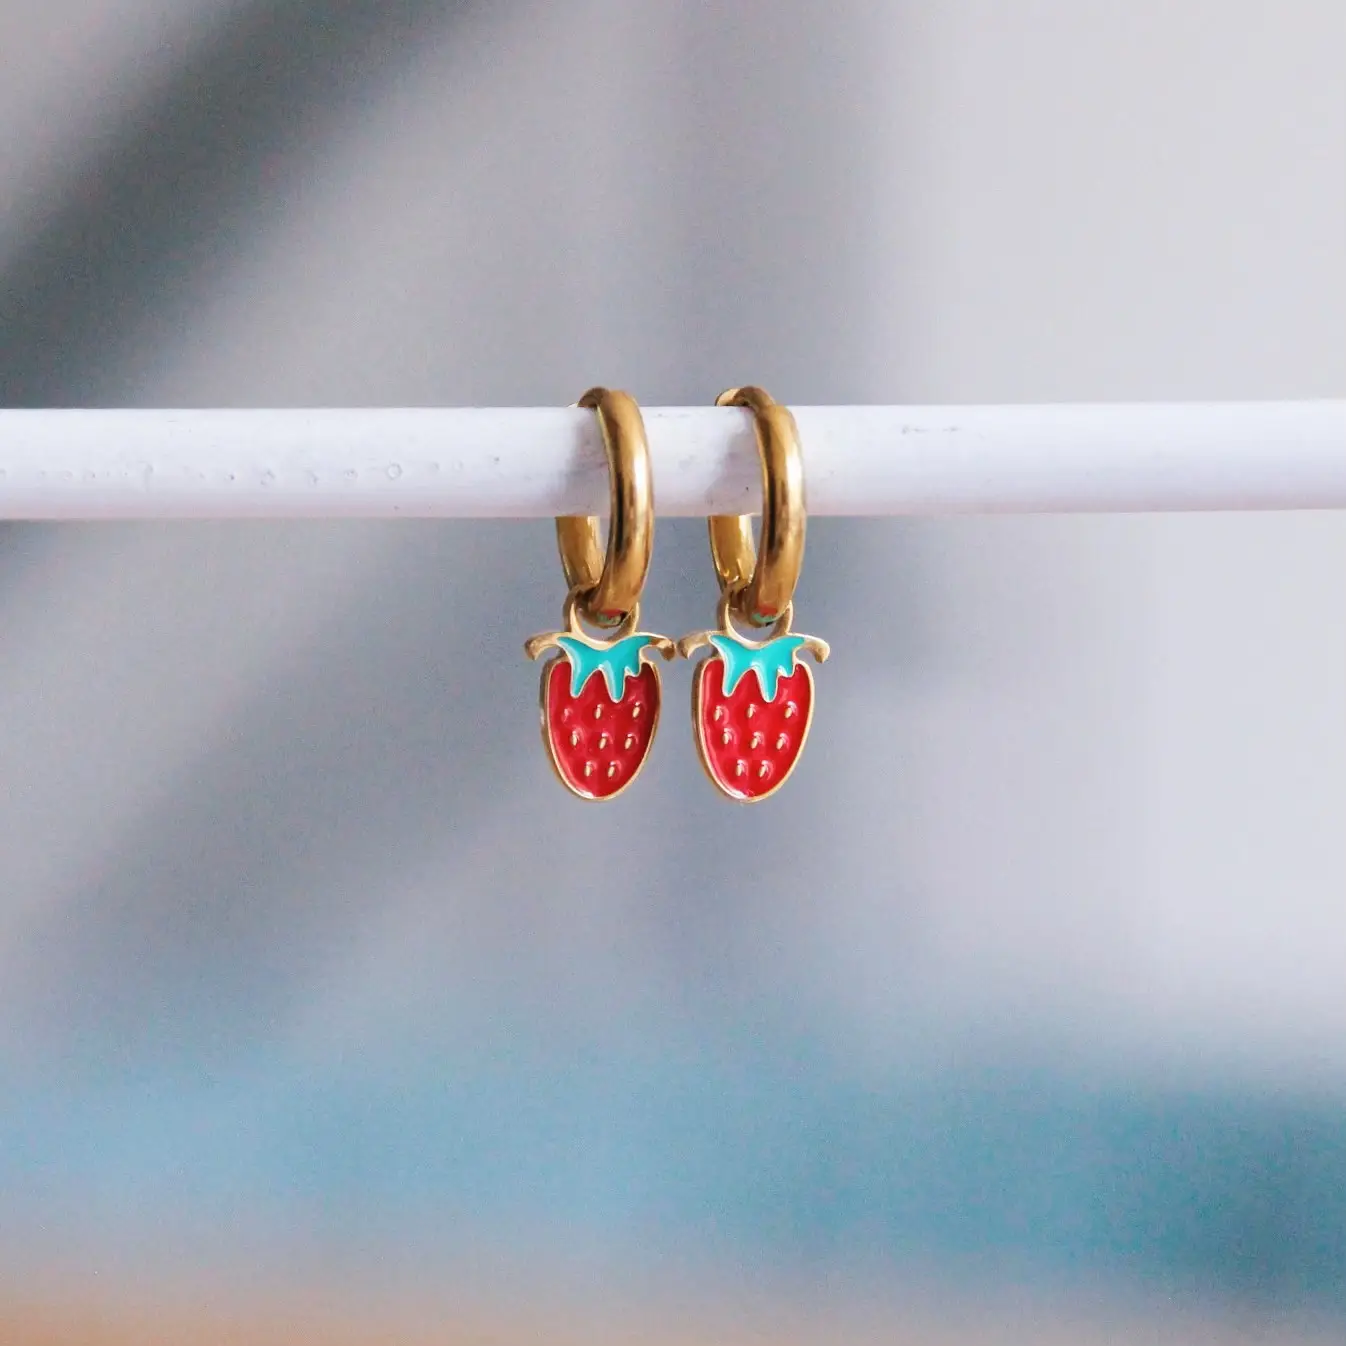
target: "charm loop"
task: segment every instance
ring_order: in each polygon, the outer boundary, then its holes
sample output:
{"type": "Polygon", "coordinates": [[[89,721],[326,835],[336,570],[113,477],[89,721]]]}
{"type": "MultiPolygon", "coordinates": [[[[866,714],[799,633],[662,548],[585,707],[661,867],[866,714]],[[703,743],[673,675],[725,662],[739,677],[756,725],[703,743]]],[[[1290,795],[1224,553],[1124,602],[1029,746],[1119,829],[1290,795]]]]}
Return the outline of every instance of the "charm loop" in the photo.
{"type": "MultiPolygon", "coordinates": [[[[592,640],[581,626],[579,603],[581,595],[577,589],[571,589],[564,600],[562,620],[567,634],[587,641],[592,640]]],[[[629,610],[611,634],[604,637],[603,643],[614,643],[634,633],[639,624],[640,606],[638,600],[629,610]]],[[[543,633],[525,640],[525,653],[528,658],[535,659],[545,650],[554,646],[556,642],[556,636],[564,633],[543,633]]],[[[661,636],[653,639],[666,645],[674,643],[661,636]]]]}
{"type": "Polygon", "coordinates": [[[735,615],[753,627],[774,625],[790,603],[802,568],[806,526],[802,459],[797,428],[792,414],[760,387],[729,388],[716,399],[716,406],[742,406],[752,411],[762,471],[763,497],[760,554],[755,553],[750,516],[712,516],[709,520],[710,548],[721,591],[729,596],[735,615]]]}
{"type": "Polygon", "coordinates": [[[605,556],[597,517],[569,516],[556,518],[557,541],[568,588],[577,599],[581,614],[596,627],[609,629],[620,625],[637,604],[651,561],[654,527],[654,503],[648,444],[639,407],[627,393],[594,386],[581,397],[577,405],[596,411],[609,465],[610,515],[605,556]]]}

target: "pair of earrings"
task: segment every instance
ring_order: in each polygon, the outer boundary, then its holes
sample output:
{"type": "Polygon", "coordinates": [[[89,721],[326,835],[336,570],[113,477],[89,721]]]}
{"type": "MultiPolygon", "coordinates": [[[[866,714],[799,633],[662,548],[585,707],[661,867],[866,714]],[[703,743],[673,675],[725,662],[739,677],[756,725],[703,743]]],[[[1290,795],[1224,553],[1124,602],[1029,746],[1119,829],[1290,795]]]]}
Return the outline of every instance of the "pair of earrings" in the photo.
{"type": "Polygon", "coordinates": [[[811,671],[799,659],[805,650],[821,663],[830,653],[824,640],[792,633],[793,595],[802,565],[806,524],[800,444],[794,417],[759,387],[729,388],[716,405],[745,407],[752,411],[764,485],[760,556],[756,554],[749,516],[714,516],[709,519],[710,550],[720,589],[716,629],[691,634],[678,641],[639,630],[639,602],[653,550],[654,504],[648,445],[639,406],[628,394],[599,387],[589,390],[578,403],[597,415],[609,464],[611,510],[605,555],[596,517],[558,517],[557,538],[568,590],[563,609],[564,631],[535,635],[524,644],[529,659],[557,650],[541,671],[542,738],[557,777],[575,796],[596,801],[613,798],[633,782],[648,756],[658,723],[662,692],[655,657],[690,656],[704,646],[713,652],[696,667],[692,692],[693,731],[701,762],[714,786],[739,802],[757,802],[780,789],[796,765],[810,730],[814,693],[811,671]],[[763,641],[748,640],[734,629],[734,621],[770,632],[763,641]],[[612,633],[595,639],[581,628],[581,620],[612,633]]]}

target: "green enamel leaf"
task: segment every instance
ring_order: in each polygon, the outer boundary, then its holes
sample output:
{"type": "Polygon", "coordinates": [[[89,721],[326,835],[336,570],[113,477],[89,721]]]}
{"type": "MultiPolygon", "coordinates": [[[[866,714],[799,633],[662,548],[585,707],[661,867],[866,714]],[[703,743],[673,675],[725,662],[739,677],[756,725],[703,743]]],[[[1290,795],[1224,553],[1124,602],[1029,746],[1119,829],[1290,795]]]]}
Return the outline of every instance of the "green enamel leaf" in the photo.
{"type": "Polygon", "coordinates": [[[805,643],[805,637],[791,635],[781,636],[758,647],[751,646],[727,635],[716,633],[708,637],[725,664],[723,679],[725,696],[731,695],[744,675],[750,670],[756,671],[765,698],[769,703],[777,697],[780,677],[791,675],[797,663],[797,652],[805,643]]]}
{"type": "Polygon", "coordinates": [[[563,649],[571,667],[571,696],[577,697],[593,673],[602,672],[610,698],[614,703],[621,699],[626,680],[639,674],[642,651],[652,642],[649,636],[636,634],[611,643],[598,644],[570,635],[557,636],[557,644],[563,649]]]}

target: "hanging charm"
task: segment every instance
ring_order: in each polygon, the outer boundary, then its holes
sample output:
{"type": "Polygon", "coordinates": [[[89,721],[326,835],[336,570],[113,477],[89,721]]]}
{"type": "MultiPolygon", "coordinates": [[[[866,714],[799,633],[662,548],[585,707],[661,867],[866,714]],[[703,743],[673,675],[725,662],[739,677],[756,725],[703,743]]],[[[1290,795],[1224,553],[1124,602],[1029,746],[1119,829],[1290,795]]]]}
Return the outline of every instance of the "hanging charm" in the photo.
{"type": "Polygon", "coordinates": [[[760,555],[755,552],[749,516],[713,516],[709,521],[711,552],[721,591],[717,629],[685,636],[677,645],[684,658],[705,646],[714,652],[696,668],[692,694],[693,729],[700,759],[712,783],[727,796],[741,802],[756,802],[778,791],[796,767],[812,723],[814,692],[812,673],[800,657],[805,651],[821,664],[831,649],[822,639],[792,633],[793,594],[802,566],[806,521],[798,431],[791,413],[759,388],[728,389],[716,403],[752,409],[763,474],[763,514],[760,555]],[[746,625],[771,628],[764,640],[750,640],[734,630],[734,617],[746,625]]]}
{"type": "Polygon", "coordinates": [[[814,691],[811,669],[799,658],[805,650],[821,663],[829,656],[829,646],[819,638],[790,633],[791,604],[764,641],[747,640],[732,629],[727,595],[719,604],[720,629],[685,636],[677,646],[685,658],[704,645],[712,648],[712,655],[700,663],[694,676],[692,698],[693,725],[699,756],[710,779],[724,794],[749,803],[765,798],[785,784],[801,755],[812,722],[814,691]]]}
{"type": "Polygon", "coordinates": [[[615,797],[636,778],[651,748],[660,714],[661,690],[658,669],[652,661],[655,653],[670,660],[676,652],[673,640],[633,629],[639,620],[638,604],[609,640],[596,640],[583,633],[578,622],[573,592],[565,603],[566,631],[536,635],[524,644],[528,658],[536,659],[549,649],[559,649],[559,656],[547,661],[542,670],[540,697],[543,739],[556,774],[567,788],[582,798],[600,800],[615,797]]]}
{"type": "Polygon", "coordinates": [[[677,649],[670,638],[639,631],[639,600],[653,551],[654,502],[647,441],[638,405],[625,393],[596,388],[586,393],[578,405],[596,410],[609,463],[611,510],[606,554],[601,550],[597,518],[567,517],[556,519],[558,545],[569,589],[563,609],[564,630],[536,635],[525,642],[525,654],[534,661],[550,649],[560,652],[542,668],[540,698],[542,738],[557,777],[574,795],[591,800],[612,799],[630,785],[644,765],[655,735],[662,701],[655,654],[671,660],[677,649]],[[606,638],[593,637],[583,630],[581,617],[596,628],[613,630],[606,638]]]}

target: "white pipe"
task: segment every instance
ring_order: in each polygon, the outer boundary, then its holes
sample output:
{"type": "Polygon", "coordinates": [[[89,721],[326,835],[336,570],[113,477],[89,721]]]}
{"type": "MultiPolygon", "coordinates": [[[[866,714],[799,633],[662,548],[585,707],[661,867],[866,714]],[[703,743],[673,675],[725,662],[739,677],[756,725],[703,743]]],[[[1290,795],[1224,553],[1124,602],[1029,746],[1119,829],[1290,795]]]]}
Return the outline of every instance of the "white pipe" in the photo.
{"type": "MultiPolygon", "coordinates": [[[[0,410],[0,519],[112,519],[484,517],[529,518],[607,510],[606,466],[592,412],[569,409],[85,410],[0,410]]],[[[795,407],[804,451],[808,506],[813,515],[875,516],[965,513],[1346,508],[1346,401],[1283,403],[938,407],[795,407]]],[[[645,408],[659,514],[687,516],[755,510],[761,494],[750,413],[735,408],[645,408]]]]}

